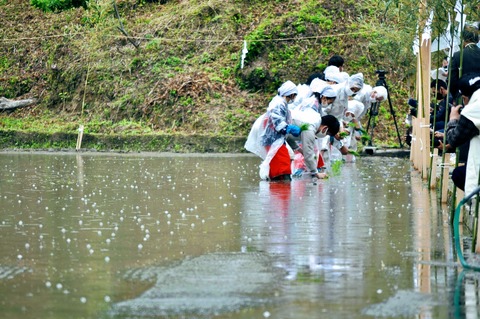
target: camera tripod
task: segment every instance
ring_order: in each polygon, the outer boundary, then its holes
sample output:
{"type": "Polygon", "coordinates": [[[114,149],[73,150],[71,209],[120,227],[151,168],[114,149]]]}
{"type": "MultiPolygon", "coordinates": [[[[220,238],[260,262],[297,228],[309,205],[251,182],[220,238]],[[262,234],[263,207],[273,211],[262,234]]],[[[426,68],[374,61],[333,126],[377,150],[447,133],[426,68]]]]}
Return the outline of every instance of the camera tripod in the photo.
{"type": "MultiPolygon", "coordinates": [[[[403,146],[398,127],[395,115],[395,112],[392,106],[389,91],[385,78],[386,71],[382,70],[378,70],[375,72],[378,76],[378,80],[376,82],[376,86],[382,86],[386,88],[387,92],[387,97],[390,109],[390,113],[392,114],[399,143],[401,148],[403,148],[403,146]]],[[[369,114],[369,117],[366,130],[368,134],[370,127],[371,119],[379,115],[379,107],[381,102],[374,102],[371,106],[369,114]]],[[[369,146],[372,147],[372,143],[374,130],[375,126],[375,118],[372,122],[370,137],[369,146]]]]}

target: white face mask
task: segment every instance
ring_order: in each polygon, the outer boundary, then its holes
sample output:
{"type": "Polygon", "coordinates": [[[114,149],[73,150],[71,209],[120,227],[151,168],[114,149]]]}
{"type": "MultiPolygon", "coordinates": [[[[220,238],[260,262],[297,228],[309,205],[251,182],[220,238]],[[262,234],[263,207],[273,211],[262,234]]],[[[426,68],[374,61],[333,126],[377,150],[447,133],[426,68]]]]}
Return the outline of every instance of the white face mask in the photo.
{"type": "Polygon", "coordinates": [[[345,93],[346,92],[348,96],[352,96],[354,93],[351,89],[351,88],[347,86],[345,89],[345,93]]]}
{"type": "Polygon", "coordinates": [[[327,111],[331,110],[332,106],[332,103],[327,103],[329,104],[323,104],[321,105],[323,109],[325,109],[327,111]]]}
{"type": "Polygon", "coordinates": [[[344,118],[346,122],[350,122],[355,118],[351,115],[346,115],[344,118]]]}
{"type": "Polygon", "coordinates": [[[289,105],[293,103],[294,101],[294,99],[290,99],[286,97],[283,97],[284,101],[289,105]]]}
{"type": "Polygon", "coordinates": [[[370,102],[371,102],[374,103],[372,102],[377,102],[376,97],[377,96],[372,96],[374,97],[370,97],[370,102]]]}
{"type": "Polygon", "coordinates": [[[319,132],[316,133],[316,137],[321,138],[325,137],[327,136],[326,132],[328,131],[328,127],[323,128],[325,129],[319,131],[319,132]]]}

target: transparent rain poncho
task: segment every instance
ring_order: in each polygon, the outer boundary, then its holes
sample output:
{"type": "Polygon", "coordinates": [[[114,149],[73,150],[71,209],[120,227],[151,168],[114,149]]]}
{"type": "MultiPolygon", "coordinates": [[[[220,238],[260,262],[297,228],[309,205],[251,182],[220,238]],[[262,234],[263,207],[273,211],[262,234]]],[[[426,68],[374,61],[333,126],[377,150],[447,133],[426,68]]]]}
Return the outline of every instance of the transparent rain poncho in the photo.
{"type": "Polygon", "coordinates": [[[348,106],[348,102],[349,98],[352,94],[351,92],[351,88],[355,88],[362,89],[364,82],[362,73],[358,73],[349,77],[348,81],[345,81],[344,83],[332,85],[332,87],[337,91],[337,96],[333,104],[329,107],[323,109],[325,113],[335,116],[337,119],[342,120],[345,111],[348,106]]]}
{"type": "MultiPolygon", "coordinates": [[[[279,132],[292,122],[291,114],[287,103],[283,96],[287,96],[294,93],[298,93],[297,86],[292,87],[289,80],[279,88],[279,94],[273,98],[268,107],[267,112],[259,117],[255,122],[250,132],[245,144],[245,148],[263,159],[263,161],[260,166],[260,178],[265,179],[269,178],[269,168],[270,162],[277,152],[280,147],[285,143],[285,135],[279,132]]],[[[293,151],[290,150],[293,157],[293,151]]]]}

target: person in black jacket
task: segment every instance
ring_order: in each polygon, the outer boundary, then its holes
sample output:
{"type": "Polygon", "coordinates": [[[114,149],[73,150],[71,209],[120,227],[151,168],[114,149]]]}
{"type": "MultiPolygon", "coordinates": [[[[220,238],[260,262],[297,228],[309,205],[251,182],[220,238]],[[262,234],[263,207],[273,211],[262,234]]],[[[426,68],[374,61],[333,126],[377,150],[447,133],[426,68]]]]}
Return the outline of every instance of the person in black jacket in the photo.
{"type": "MultiPolygon", "coordinates": [[[[477,27],[473,26],[466,26],[462,33],[464,43],[462,69],[461,75],[464,76],[473,73],[480,73],[480,49],[477,45],[479,38],[479,31],[477,27]]],[[[454,97],[455,98],[459,97],[458,91],[459,91],[460,65],[461,55],[462,51],[458,51],[453,54],[451,65],[451,76],[450,80],[451,92],[454,97]]]]}
{"type": "MultiPolygon", "coordinates": [[[[338,67],[340,73],[341,72],[343,71],[344,59],[339,55],[334,55],[329,59],[327,67],[328,66],[334,66],[338,67]]],[[[310,83],[314,80],[312,79],[318,78],[322,80],[325,80],[325,76],[324,72],[319,72],[311,74],[305,83],[306,85],[310,85],[310,83]]]]}
{"type": "Polygon", "coordinates": [[[453,100],[453,98],[449,93],[447,99],[447,84],[442,80],[438,79],[431,82],[431,91],[435,96],[438,104],[434,105],[435,109],[431,108],[430,120],[430,124],[433,128],[435,132],[439,131],[443,132],[445,125],[445,120],[448,121],[453,100]]]}

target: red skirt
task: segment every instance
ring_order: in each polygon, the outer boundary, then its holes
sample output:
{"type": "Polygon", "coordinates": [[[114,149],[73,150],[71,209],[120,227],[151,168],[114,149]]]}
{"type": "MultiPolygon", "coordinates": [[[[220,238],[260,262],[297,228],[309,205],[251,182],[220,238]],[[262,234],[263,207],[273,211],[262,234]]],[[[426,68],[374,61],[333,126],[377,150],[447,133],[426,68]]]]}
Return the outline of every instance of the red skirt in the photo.
{"type": "Polygon", "coordinates": [[[290,155],[287,148],[285,144],[283,144],[272,159],[270,163],[270,170],[269,175],[270,179],[283,175],[291,175],[291,160],[290,155]]]}

